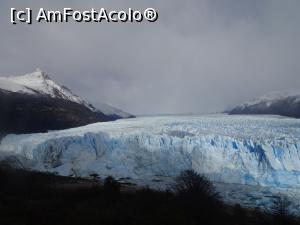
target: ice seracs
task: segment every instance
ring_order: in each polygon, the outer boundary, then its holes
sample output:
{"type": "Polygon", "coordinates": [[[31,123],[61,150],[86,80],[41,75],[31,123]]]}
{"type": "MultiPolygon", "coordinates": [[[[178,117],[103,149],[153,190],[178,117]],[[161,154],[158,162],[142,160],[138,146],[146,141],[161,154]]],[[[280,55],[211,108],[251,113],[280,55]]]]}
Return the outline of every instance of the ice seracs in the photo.
{"type": "Polygon", "coordinates": [[[111,175],[117,178],[124,178],[139,185],[147,185],[153,188],[168,188],[174,177],[186,169],[193,169],[198,172],[204,174],[213,181],[224,200],[233,204],[238,203],[248,207],[267,206],[272,208],[272,197],[281,193],[288,195],[292,201],[294,209],[299,209],[300,191],[300,120],[277,116],[245,116],[210,115],[206,116],[189,116],[147,117],[114,121],[114,122],[97,123],[77,128],[40,134],[22,135],[7,135],[0,144],[0,159],[8,159],[16,165],[29,169],[53,172],[67,176],[81,176],[88,177],[91,173],[96,173],[103,177],[111,175]]]}
{"type": "Polygon", "coordinates": [[[288,188],[300,188],[300,121],[296,119],[290,119],[281,117],[259,116],[235,116],[217,115],[219,116],[157,117],[130,119],[104,123],[98,123],[78,128],[41,134],[25,135],[9,135],[3,139],[0,148],[1,153],[19,156],[23,163],[33,169],[44,171],[56,172],[62,175],[70,175],[87,176],[91,173],[97,173],[103,176],[112,175],[118,177],[130,177],[134,179],[146,179],[150,180],[156,177],[173,177],[183,170],[188,169],[193,169],[208,176],[213,181],[220,182],[288,188]]]}

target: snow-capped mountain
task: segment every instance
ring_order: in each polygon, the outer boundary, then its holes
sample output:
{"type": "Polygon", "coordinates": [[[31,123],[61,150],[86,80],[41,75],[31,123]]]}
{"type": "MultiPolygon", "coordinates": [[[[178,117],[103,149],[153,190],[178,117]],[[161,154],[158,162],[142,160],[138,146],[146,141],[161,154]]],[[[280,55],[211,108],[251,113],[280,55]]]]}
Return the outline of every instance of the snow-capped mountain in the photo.
{"type": "Polygon", "coordinates": [[[115,109],[108,106],[104,107],[102,112],[101,108],[97,108],[73,93],[67,88],[56,83],[47,75],[42,71],[38,69],[36,72],[20,76],[0,77],[0,98],[2,109],[0,113],[1,131],[17,133],[30,132],[37,132],[55,129],[62,129],[85,125],[91,123],[131,117],[129,114],[120,114],[120,110],[115,109]],[[109,107],[109,113],[106,112],[109,107]]]}
{"type": "Polygon", "coordinates": [[[97,103],[95,104],[94,104],[96,108],[101,109],[100,111],[104,113],[104,114],[112,117],[121,118],[133,118],[134,116],[128,113],[114,107],[108,104],[104,103],[97,103]]]}
{"type": "Polygon", "coordinates": [[[230,114],[270,114],[300,118],[300,91],[284,91],[280,92],[275,92],[269,93],[263,96],[248,102],[242,104],[236,107],[229,111],[230,114]]]}
{"type": "Polygon", "coordinates": [[[89,104],[74,94],[68,89],[55,83],[52,79],[41,70],[37,68],[37,71],[29,74],[18,76],[0,77],[0,89],[13,92],[34,95],[48,95],[49,97],[62,99],[85,105],[90,108],[93,109],[89,104]]]}

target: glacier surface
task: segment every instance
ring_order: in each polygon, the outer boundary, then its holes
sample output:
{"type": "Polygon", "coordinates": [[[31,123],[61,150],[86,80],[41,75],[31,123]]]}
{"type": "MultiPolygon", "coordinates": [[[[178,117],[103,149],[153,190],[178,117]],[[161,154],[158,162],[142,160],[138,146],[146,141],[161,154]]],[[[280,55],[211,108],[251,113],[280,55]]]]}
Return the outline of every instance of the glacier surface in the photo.
{"type": "Polygon", "coordinates": [[[60,131],[52,131],[47,133],[16,135],[10,134],[1,141],[0,148],[0,156],[17,156],[24,166],[35,170],[55,172],[62,175],[87,176],[92,173],[97,173],[101,176],[112,175],[119,178],[129,177],[133,179],[142,180],[160,179],[166,177],[174,177],[184,169],[192,169],[209,177],[212,181],[236,184],[256,185],[283,188],[300,188],[300,120],[276,116],[243,116],[221,115],[208,115],[204,116],[183,116],[147,117],[92,124],[87,126],[60,131]]]}

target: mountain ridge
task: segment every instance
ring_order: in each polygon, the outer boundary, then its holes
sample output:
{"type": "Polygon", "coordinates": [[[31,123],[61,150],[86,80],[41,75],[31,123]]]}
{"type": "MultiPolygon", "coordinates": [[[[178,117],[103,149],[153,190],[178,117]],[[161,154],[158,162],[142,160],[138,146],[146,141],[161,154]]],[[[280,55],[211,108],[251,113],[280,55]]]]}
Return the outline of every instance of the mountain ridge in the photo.
{"type": "Polygon", "coordinates": [[[74,93],[66,87],[58,84],[51,79],[49,75],[45,74],[42,70],[39,69],[35,72],[19,76],[0,77],[0,103],[2,107],[0,114],[0,133],[23,133],[46,132],[49,130],[64,129],[86,125],[92,123],[116,120],[117,119],[133,117],[132,115],[124,113],[120,115],[121,110],[118,110],[111,107],[110,113],[107,113],[107,109],[111,106],[106,107],[104,112],[94,106],[74,93]]]}
{"type": "Polygon", "coordinates": [[[291,117],[300,118],[300,91],[296,90],[291,91],[281,91],[271,92],[264,95],[255,99],[241,104],[227,111],[230,114],[270,114],[291,117]]]}

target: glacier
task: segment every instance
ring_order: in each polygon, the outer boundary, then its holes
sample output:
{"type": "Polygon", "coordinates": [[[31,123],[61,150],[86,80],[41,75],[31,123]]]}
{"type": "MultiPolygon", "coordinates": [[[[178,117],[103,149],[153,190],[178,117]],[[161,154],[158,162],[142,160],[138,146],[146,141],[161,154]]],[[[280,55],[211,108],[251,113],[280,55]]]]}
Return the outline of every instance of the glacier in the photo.
{"type": "Polygon", "coordinates": [[[149,180],[171,178],[179,174],[182,170],[191,169],[205,175],[214,182],[284,188],[300,188],[300,120],[277,116],[244,116],[217,114],[216,115],[144,117],[92,124],[82,127],[59,131],[50,131],[46,133],[17,135],[11,134],[2,139],[0,146],[0,157],[14,156],[18,158],[24,167],[35,170],[54,172],[61,175],[74,176],[88,176],[92,173],[97,173],[101,176],[113,175],[118,178],[129,178],[139,180],[149,180]]]}

